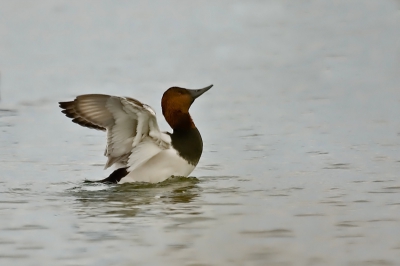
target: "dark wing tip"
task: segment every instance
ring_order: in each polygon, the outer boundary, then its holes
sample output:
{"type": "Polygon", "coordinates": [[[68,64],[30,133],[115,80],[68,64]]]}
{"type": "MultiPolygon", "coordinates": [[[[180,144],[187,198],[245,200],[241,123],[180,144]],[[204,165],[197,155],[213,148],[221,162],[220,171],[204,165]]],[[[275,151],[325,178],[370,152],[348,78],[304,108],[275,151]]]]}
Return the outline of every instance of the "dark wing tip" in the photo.
{"type": "Polygon", "coordinates": [[[105,131],[106,130],[105,128],[92,123],[88,121],[77,113],[75,109],[75,104],[74,100],[69,102],[59,102],[59,107],[63,109],[61,112],[65,114],[66,117],[71,118],[73,122],[82,126],[93,129],[105,131]]]}
{"type": "Polygon", "coordinates": [[[63,109],[67,109],[68,108],[73,107],[73,103],[75,102],[71,101],[69,102],[59,102],[59,107],[63,109]]]}

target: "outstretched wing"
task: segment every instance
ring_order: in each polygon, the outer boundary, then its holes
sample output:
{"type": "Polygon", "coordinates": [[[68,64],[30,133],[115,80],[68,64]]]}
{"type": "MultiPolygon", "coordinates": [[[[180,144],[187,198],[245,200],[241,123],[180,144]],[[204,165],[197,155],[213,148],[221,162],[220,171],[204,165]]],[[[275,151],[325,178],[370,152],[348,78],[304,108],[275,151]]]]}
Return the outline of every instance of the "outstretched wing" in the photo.
{"type": "Polygon", "coordinates": [[[74,122],[82,126],[107,131],[107,145],[105,154],[108,158],[105,169],[116,163],[127,165],[129,157],[138,145],[146,138],[146,142],[152,142],[158,149],[163,150],[170,147],[171,141],[170,137],[159,130],[154,110],[149,106],[135,99],[127,97],[121,97],[99,94],[79,95],[74,101],[66,102],[60,102],[60,107],[65,110],[61,111],[74,122]]]}

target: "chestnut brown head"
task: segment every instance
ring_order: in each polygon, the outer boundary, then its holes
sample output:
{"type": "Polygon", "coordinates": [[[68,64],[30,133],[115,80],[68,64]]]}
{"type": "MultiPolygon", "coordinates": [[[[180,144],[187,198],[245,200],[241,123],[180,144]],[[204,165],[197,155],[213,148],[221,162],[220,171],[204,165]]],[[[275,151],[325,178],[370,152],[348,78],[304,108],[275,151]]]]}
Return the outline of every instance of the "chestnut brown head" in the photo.
{"type": "Polygon", "coordinates": [[[194,127],[193,121],[191,119],[188,111],[190,107],[194,100],[210,89],[214,85],[211,85],[204,88],[195,90],[188,89],[177,87],[172,87],[167,90],[163,95],[161,103],[162,107],[162,111],[164,116],[169,124],[173,129],[177,128],[188,127],[194,127]]]}

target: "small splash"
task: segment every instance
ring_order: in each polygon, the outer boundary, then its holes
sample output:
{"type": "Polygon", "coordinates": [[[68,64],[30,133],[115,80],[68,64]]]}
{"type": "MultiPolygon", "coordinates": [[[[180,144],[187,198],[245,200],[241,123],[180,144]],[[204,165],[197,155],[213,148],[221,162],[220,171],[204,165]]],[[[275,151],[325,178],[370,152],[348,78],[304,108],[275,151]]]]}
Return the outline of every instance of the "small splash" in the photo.
{"type": "Polygon", "coordinates": [[[162,187],[167,186],[171,184],[179,183],[183,183],[187,182],[190,183],[195,184],[201,181],[196,177],[191,177],[177,176],[173,176],[169,178],[162,182],[155,184],[157,188],[158,187],[162,187]]]}
{"type": "MultiPolygon", "coordinates": [[[[158,183],[139,182],[119,184],[107,184],[101,183],[85,180],[82,184],[69,189],[69,191],[76,192],[86,192],[107,193],[104,195],[126,193],[132,192],[137,195],[142,192],[149,192],[154,191],[154,193],[160,189],[172,189],[176,192],[180,189],[183,191],[191,188],[196,185],[200,181],[195,177],[191,177],[173,176],[162,182],[158,183]]],[[[151,197],[155,198],[156,194],[151,197]]]]}
{"type": "Polygon", "coordinates": [[[187,182],[194,183],[201,182],[195,177],[173,176],[171,176],[171,177],[162,182],[157,183],[141,182],[136,182],[120,184],[107,184],[101,183],[94,181],[88,180],[84,180],[83,183],[88,186],[93,187],[102,187],[107,188],[119,186],[119,187],[140,188],[150,188],[154,187],[154,188],[167,186],[171,184],[187,182]]]}
{"type": "Polygon", "coordinates": [[[110,184],[112,185],[107,184],[97,183],[91,183],[86,181],[88,180],[84,180],[85,184],[89,184],[91,185],[87,185],[80,187],[76,187],[73,189],[79,189],[87,191],[97,191],[106,190],[112,187],[113,186],[115,186],[115,184],[110,184]]]}

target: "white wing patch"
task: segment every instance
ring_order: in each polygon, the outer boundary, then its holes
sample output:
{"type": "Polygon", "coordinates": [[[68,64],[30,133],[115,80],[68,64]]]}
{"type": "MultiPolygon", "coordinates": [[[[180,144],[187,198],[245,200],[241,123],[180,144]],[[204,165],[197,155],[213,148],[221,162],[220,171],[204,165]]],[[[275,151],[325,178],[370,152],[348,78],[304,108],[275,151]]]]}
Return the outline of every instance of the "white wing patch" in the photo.
{"type": "MultiPolygon", "coordinates": [[[[128,172],[130,172],[139,167],[145,163],[150,159],[161,152],[162,151],[166,149],[158,145],[152,138],[148,137],[146,137],[134,148],[133,148],[130,157],[129,155],[128,168],[128,172]]],[[[171,141],[170,137],[166,134],[164,133],[160,133],[166,135],[165,138],[169,138],[169,141],[171,141]]]]}

